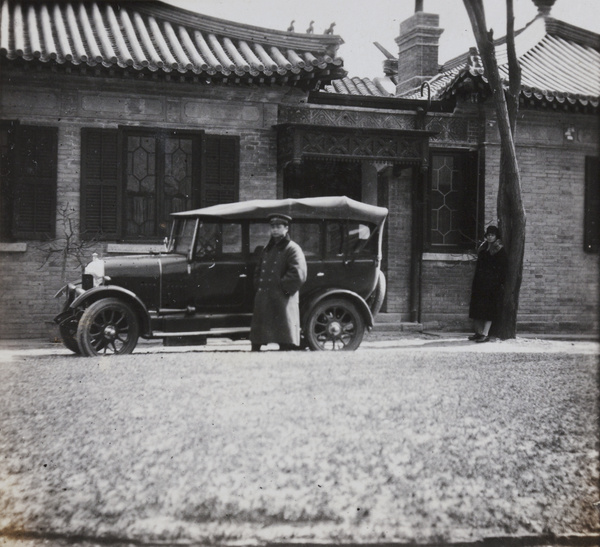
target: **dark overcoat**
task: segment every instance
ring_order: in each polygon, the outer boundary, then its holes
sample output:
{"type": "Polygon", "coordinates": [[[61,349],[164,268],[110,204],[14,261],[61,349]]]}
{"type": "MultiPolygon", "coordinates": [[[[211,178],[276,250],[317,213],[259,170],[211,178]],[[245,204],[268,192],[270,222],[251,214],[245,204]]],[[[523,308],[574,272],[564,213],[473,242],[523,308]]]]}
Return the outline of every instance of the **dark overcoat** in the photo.
{"type": "Polygon", "coordinates": [[[307,274],[307,267],[304,253],[298,244],[285,237],[276,243],[272,238],[263,250],[255,272],[254,278],[256,290],[250,337],[251,344],[266,344],[271,343],[300,345],[300,335],[299,290],[306,280],[307,274]]]}
{"type": "Polygon", "coordinates": [[[500,244],[491,246],[486,242],[479,248],[475,272],[472,284],[471,298],[469,312],[469,318],[474,319],[492,321],[498,320],[502,307],[505,280],[507,268],[507,255],[505,250],[500,244]]]}

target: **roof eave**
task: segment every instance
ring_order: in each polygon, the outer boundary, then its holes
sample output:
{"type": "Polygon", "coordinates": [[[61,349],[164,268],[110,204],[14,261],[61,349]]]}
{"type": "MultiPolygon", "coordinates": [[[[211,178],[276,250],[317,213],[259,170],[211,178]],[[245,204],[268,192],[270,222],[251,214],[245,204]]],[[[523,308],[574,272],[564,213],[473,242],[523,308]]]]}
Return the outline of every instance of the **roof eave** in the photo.
{"type": "MultiPolygon", "coordinates": [[[[553,105],[558,104],[567,108],[582,108],[596,112],[600,103],[600,97],[586,95],[536,89],[528,86],[522,86],[519,95],[521,100],[531,103],[553,105]]],[[[454,79],[439,95],[440,100],[444,101],[448,101],[457,96],[461,84],[465,79],[470,78],[479,82],[479,88],[485,87],[489,90],[489,83],[486,77],[482,74],[473,74],[465,70],[454,79]]],[[[508,83],[503,80],[503,84],[506,90],[508,87],[508,83]]]]}
{"type": "Polygon", "coordinates": [[[161,2],[144,0],[136,3],[136,10],[184,26],[192,26],[200,30],[241,40],[249,40],[285,48],[324,52],[335,52],[344,41],[340,36],[327,34],[305,34],[276,30],[234,22],[190,11],[161,2]]]}
{"type": "Polygon", "coordinates": [[[336,93],[310,92],[307,103],[313,104],[367,108],[380,109],[414,111],[422,107],[428,111],[441,112],[452,112],[456,101],[452,98],[447,100],[432,101],[428,104],[427,100],[406,99],[398,97],[383,97],[355,95],[336,93]]]}

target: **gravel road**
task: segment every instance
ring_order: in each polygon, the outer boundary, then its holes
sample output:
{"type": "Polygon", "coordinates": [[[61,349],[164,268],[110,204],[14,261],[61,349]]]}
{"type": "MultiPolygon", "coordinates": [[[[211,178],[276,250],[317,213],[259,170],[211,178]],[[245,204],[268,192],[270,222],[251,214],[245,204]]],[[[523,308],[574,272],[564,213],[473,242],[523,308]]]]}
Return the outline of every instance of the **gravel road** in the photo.
{"type": "Polygon", "coordinates": [[[0,545],[33,534],[63,542],[107,540],[178,543],[343,542],[460,542],[492,537],[544,537],[551,534],[591,538],[600,532],[598,511],[593,504],[598,501],[598,362],[593,345],[528,341],[513,343],[510,352],[503,343],[479,345],[422,339],[419,346],[368,343],[356,353],[331,354],[304,352],[250,354],[244,345],[212,345],[194,351],[142,346],[134,356],[82,359],[53,348],[0,350],[0,545]]]}

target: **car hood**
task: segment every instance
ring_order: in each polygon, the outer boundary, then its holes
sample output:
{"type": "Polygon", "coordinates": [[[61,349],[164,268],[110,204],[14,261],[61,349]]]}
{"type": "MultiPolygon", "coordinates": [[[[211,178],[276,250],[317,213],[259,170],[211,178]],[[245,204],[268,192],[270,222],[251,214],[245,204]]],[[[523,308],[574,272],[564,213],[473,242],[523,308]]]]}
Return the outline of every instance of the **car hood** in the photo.
{"type": "Polygon", "coordinates": [[[144,277],[149,277],[158,276],[162,270],[163,266],[173,264],[187,262],[187,257],[183,255],[169,254],[155,254],[153,255],[130,255],[109,257],[103,258],[105,265],[105,274],[111,278],[127,276],[128,275],[144,277]]]}

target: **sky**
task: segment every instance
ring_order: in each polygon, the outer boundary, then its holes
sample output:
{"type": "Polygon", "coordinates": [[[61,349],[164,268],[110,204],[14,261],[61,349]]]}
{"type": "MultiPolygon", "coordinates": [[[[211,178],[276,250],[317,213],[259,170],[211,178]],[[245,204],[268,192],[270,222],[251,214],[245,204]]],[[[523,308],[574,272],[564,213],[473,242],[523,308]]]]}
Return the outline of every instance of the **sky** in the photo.
{"type": "MultiPolygon", "coordinates": [[[[338,55],[344,59],[344,66],[351,76],[374,77],[383,75],[382,67],[385,57],[372,42],[378,42],[392,54],[397,55],[395,39],[398,35],[400,23],[414,13],[415,0],[162,0],[188,10],[232,21],[284,31],[294,19],[295,32],[305,32],[313,19],[315,33],[322,33],[332,22],[336,22],[335,33],[343,38],[344,42],[338,51],[338,55]]],[[[467,51],[475,42],[469,20],[462,0],[424,0],[424,12],[440,14],[440,27],[444,29],[439,41],[439,63],[444,62],[467,51]]],[[[556,0],[551,15],[555,18],[595,32],[600,34],[600,0],[556,0]]],[[[502,0],[484,0],[487,26],[493,29],[495,38],[504,36],[506,27],[505,4],[502,0]]],[[[515,29],[522,28],[536,16],[537,9],[531,0],[515,0],[515,29]]]]}

